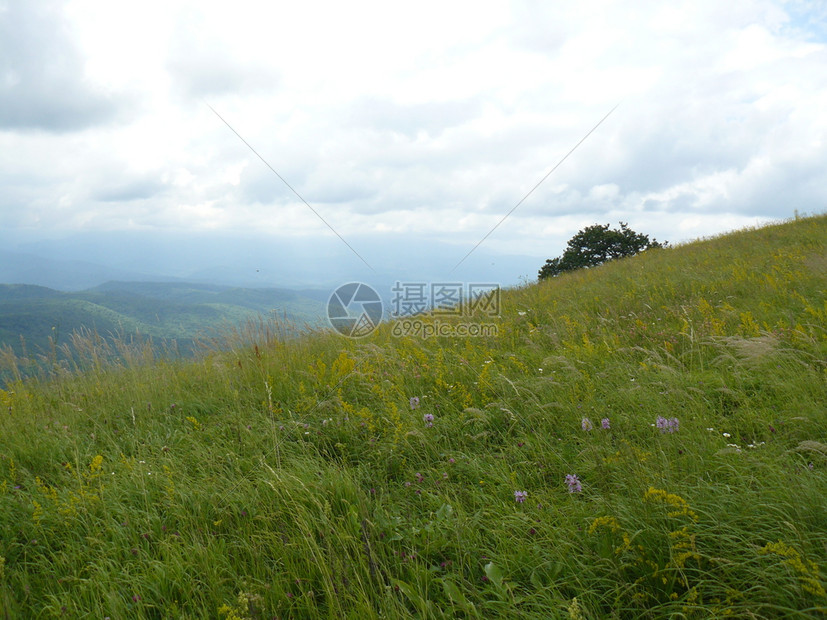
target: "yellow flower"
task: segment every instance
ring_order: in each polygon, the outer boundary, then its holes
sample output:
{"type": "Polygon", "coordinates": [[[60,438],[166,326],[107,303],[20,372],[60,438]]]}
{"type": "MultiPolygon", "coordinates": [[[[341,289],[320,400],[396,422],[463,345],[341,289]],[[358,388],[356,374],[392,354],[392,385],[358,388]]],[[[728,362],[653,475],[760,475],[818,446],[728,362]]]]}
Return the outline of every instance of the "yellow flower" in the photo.
{"type": "Polygon", "coordinates": [[[698,521],[698,515],[690,509],[688,503],[684,499],[677,495],[668,493],[666,491],[650,487],[644,495],[644,499],[652,501],[659,501],[675,508],[677,510],[667,513],[668,517],[675,517],[684,515],[689,517],[696,522],[698,521]]]}
{"type": "Polygon", "coordinates": [[[797,573],[802,589],[812,594],[823,597],[827,597],[827,593],[821,584],[818,565],[809,560],[802,559],[801,554],[793,547],[779,540],[777,543],[768,543],[758,553],[765,554],[772,553],[786,558],[783,563],[789,566],[797,573]]]}
{"type": "Polygon", "coordinates": [[[571,602],[568,608],[568,612],[570,620],[585,620],[585,616],[584,616],[576,597],[574,597],[571,602]]]}

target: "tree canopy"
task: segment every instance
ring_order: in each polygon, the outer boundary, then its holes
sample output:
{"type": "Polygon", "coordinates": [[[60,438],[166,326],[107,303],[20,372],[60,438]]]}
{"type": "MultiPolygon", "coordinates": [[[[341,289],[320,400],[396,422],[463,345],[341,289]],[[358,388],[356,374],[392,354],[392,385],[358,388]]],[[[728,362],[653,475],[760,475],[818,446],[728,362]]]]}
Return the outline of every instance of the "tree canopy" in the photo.
{"type": "Polygon", "coordinates": [[[648,235],[637,233],[629,228],[626,223],[620,222],[620,229],[610,229],[608,224],[604,225],[596,224],[581,230],[570,239],[562,256],[552,259],[548,259],[539,271],[538,276],[540,280],[556,276],[564,272],[584,268],[597,266],[611,260],[634,255],[647,249],[667,247],[668,242],[660,243],[654,238],[650,240],[648,235]]]}

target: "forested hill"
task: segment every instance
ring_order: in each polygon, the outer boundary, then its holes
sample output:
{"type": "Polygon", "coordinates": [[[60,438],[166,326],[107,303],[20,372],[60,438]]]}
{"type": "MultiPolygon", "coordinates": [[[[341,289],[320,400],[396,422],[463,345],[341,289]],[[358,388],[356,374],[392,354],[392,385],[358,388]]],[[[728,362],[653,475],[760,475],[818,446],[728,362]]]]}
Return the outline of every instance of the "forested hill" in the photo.
{"type": "Polygon", "coordinates": [[[196,336],[261,316],[275,313],[298,325],[305,324],[316,325],[323,315],[326,292],[265,288],[257,289],[187,283],[125,282],[108,282],[99,286],[78,292],[63,292],[40,286],[17,284],[0,284],[0,345],[10,345],[17,354],[22,354],[24,347],[30,352],[49,349],[51,337],[60,345],[74,331],[84,328],[97,331],[101,335],[112,333],[134,333],[161,339],[174,339],[185,346],[196,336]]]}

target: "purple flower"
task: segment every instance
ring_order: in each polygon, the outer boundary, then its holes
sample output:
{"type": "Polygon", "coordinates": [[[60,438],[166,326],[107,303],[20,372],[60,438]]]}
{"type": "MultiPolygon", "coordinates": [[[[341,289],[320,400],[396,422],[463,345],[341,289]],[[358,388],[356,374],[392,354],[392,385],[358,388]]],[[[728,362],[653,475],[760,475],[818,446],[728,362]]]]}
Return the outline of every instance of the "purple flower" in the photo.
{"type": "Polygon", "coordinates": [[[593,429],[593,425],[589,418],[583,418],[581,422],[581,428],[585,431],[590,431],[593,429]]]}
{"type": "Polygon", "coordinates": [[[429,428],[433,426],[434,416],[433,414],[428,413],[423,415],[423,420],[425,421],[425,425],[429,428]]]}
{"type": "Polygon", "coordinates": [[[420,473],[418,471],[415,475],[417,482],[421,482],[420,483],[424,480],[424,476],[420,473]]]}
{"type": "Polygon", "coordinates": [[[677,418],[667,419],[662,416],[658,416],[656,423],[656,427],[661,430],[662,433],[668,432],[673,433],[677,431],[679,427],[679,422],[677,418]]]}
{"type": "Polygon", "coordinates": [[[411,409],[415,409],[419,407],[420,401],[419,397],[415,396],[411,397],[409,401],[411,409]]]}
{"type": "Polygon", "coordinates": [[[601,420],[601,424],[602,428],[607,430],[610,429],[610,422],[609,418],[604,418],[601,420]]]}
{"type": "Polygon", "coordinates": [[[527,492],[525,491],[514,491],[515,501],[519,503],[523,503],[527,497],[527,492]]]}
{"type": "Polygon", "coordinates": [[[582,491],[581,483],[577,476],[573,474],[569,474],[565,476],[565,481],[568,486],[570,493],[578,493],[582,491]]]}

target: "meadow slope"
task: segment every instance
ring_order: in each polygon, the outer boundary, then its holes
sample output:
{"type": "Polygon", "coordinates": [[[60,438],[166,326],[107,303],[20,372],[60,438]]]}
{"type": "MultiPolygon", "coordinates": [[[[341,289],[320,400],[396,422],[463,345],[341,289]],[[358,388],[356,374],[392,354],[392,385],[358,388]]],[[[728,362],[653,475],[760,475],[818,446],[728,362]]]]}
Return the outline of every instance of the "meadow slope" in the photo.
{"type": "MultiPolygon", "coordinates": [[[[75,338],[80,369],[13,384],[0,395],[0,611],[7,618],[498,618],[807,618],[827,615],[827,216],[817,216],[656,251],[502,293],[500,317],[436,317],[424,321],[494,323],[498,334],[482,337],[397,337],[399,325],[387,324],[360,341],[322,332],[297,339],[279,339],[283,326],[261,322],[227,335],[193,362],[164,361],[148,346],[75,338]]],[[[13,373],[15,360],[5,355],[6,371],[13,373]]]]}

